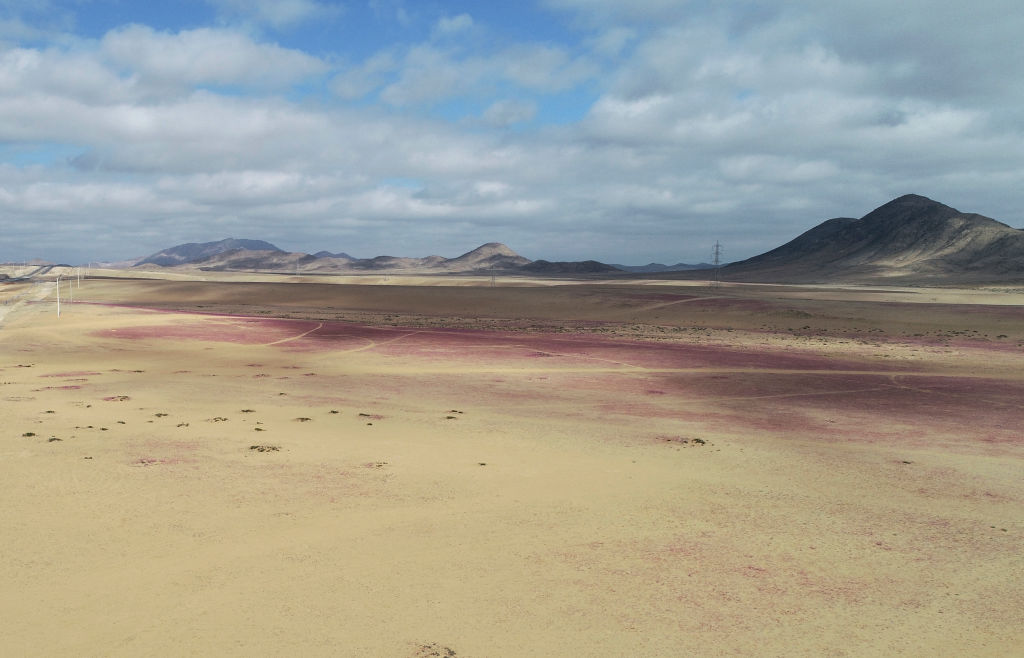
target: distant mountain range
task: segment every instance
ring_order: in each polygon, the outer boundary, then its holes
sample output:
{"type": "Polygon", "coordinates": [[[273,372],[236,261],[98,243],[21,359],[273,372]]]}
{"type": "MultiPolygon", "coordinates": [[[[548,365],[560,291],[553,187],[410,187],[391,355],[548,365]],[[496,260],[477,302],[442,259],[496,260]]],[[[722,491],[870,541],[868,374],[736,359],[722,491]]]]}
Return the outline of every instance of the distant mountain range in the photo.
{"type": "Polygon", "coordinates": [[[619,264],[612,264],[613,267],[626,272],[639,273],[656,273],[680,271],[697,270],[713,268],[714,265],[707,263],[693,264],[677,263],[674,265],[667,265],[653,262],[646,265],[638,265],[634,266],[619,264]]]}
{"type": "MultiPolygon", "coordinates": [[[[822,282],[945,285],[1024,282],[1024,232],[985,216],[962,212],[922,196],[909,194],[888,202],[861,218],[836,218],[825,221],[782,246],[748,259],[722,266],[716,275],[726,281],[802,283],[822,282]]],[[[684,264],[610,265],[591,260],[567,262],[531,261],[500,243],[488,243],[453,259],[437,256],[418,258],[383,256],[359,259],[348,254],[322,251],[312,255],[284,251],[265,241],[228,239],[217,242],[184,244],[164,250],[135,262],[135,266],[191,267],[205,270],[292,271],[298,268],[307,273],[360,272],[451,273],[590,274],[677,279],[711,279],[713,266],[684,264]]]]}
{"type": "Polygon", "coordinates": [[[270,243],[259,240],[241,240],[230,238],[216,242],[183,244],[160,251],[137,261],[133,266],[140,267],[156,265],[166,267],[185,266],[210,271],[291,271],[297,268],[306,273],[351,272],[458,273],[481,273],[500,272],[505,273],[586,274],[618,271],[615,267],[594,261],[564,262],[532,261],[520,255],[502,243],[488,243],[455,258],[432,256],[421,258],[382,256],[361,259],[342,252],[334,253],[323,251],[311,255],[298,252],[286,252],[270,243]]]}

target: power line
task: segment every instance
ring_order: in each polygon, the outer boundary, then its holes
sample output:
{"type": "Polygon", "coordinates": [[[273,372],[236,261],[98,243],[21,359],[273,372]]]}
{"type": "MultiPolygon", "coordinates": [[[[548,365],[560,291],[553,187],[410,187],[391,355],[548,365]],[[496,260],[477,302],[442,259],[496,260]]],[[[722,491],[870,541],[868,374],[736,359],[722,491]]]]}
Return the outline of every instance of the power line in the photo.
{"type": "Polygon", "coordinates": [[[720,285],[720,267],[722,259],[723,248],[719,241],[716,241],[713,247],[712,254],[712,260],[715,270],[715,277],[714,284],[716,287],[720,285]]]}

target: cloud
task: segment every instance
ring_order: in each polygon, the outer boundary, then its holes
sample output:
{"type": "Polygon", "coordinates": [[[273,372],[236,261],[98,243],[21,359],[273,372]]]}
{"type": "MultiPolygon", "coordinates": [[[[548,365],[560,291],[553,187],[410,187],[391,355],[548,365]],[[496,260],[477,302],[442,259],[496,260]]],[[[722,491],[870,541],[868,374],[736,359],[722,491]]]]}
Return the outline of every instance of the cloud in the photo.
{"type": "Polygon", "coordinates": [[[275,44],[260,43],[235,30],[202,28],[174,33],[158,32],[147,26],[131,25],[105,34],[100,45],[102,54],[115,64],[139,78],[141,83],[160,86],[237,85],[261,88],[274,88],[296,84],[307,78],[327,73],[328,66],[319,59],[298,51],[283,48],[275,44]]]}
{"type": "Polygon", "coordinates": [[[635,41],[638,35],[634,29],[623,27],[612,26],[602,30],[597,34],[587,39],[587,44],[594,53],[600,56],[610,58],[618,57],[629,44],[635,41]]]}
{"type": "Polygon", "coordinates": [[[528,121],[535,117],[537,110],[536,103],[530,101],[516,100],[501,100],[494,103],[485,110],[483,117],[486,122],[496,126],[507,126],[528,121]]]}
{"type": "Polygon", "coordinates": [[[408,49],[397,66],[394,80],[381,89],[380,98],[392,106],[431,105],[445,100],[488,96],[504,85],[511,85],[533,93],[551,93],[567,91],[596,76],[597,68],[584,56],[573,57],[563,48],[541,44],[518,44],[490,54],[465,54],[454,48],[428,44],[419,44],[408,49]]]}
{"type": "Polygon", "coordinates": [[[840,172],[839,167],[833,162],[826,160],[815,160],[801,161],[770,155],[751,155],[725,157],[719,161],[719,168],[728,179],[744,183],[761,182],[797,183],[802,184],[811,183],[832,177],[840,172]]]}
{"type": "Polygon", "coordinates": [[[485,61],[479,58],[459,58],[452,51],[428,45],[419,45],[410,49],[405,55],[396,81],[390,84],[382,90],[380,96],[382,100],[391,105],[402,106],[421,104],[432,104],[451,97],[458,90],[468,90],[475,86],[484,76],[488,67],[485,61]]]}
{"type": "MultiPolygon", "coordinates": [[[[26,127],[32,123],[31,114],[41,111],[45,113],[51,101],[44,100],[51,96],[77,99],[81,103],[105,103],[126,101],[134,96],[133,84],[105,66],[95,57],[86,57],[56,49],[42,50],[27,48],[13,48],[0,53],[0,103],[10,108],[23,107],[26,115],[26,127]],[[35,105],[38,100],[42,106],[35,105]]],[[[10,138],[17,138],[19,126],[9,125],[7,133],[10,138]]]]}
{"type": "Polygon", "coordinates": [[[539,44],[525,44],[506,49],[494,58],[493,64],[503,77],[525,88],[543,91],[562,91],[573,87],[594,76],[598,69],[585,57],[573,57],[564,48],[539,44]]]}
{"type": "Polygon", "coordinates": [[[370,9],[379,20],[394,21],[404,28],[408,28],[412,25],[414,18],[412,13],[406,8],[404,0],[368,0],[367,4],[370,9]]]}
{"type": "Polygon", "coordinates": [[[339,10],[337,5],[329,5],[309,0],[208,0],[224,17],[241,18],[278,29],[292,27],[316,19],[336,15],[339,10]]]}
{"type": "Polygon", "coordinates": [[[629,22],[673,22],[696,10],[685,0],[632,0],[628,3],[617,0],[542,0],[543,5],[552,9],[571,13],[584,23],[594,25],[629,22]]]}
{"type": "Polygon", "coordinates": [[[331,90],[339,97],[346,100],[354,100],[362,98],[385,85],[388,81],[388,76],[398,69],[399,64],[394,54],[387,51],[382,51],[372,56],[359,65],[347,67],[335,75],[330,84],[331,90]]]}
{"type": "Polygon", "coordinates": [[[472,28],[474,24],[472,17],[469,14],[464,13],[451,17],[443,17],[438,20],[434,26],[433,33],[435,37],[448,37],[463,32],[472,28]]]}
{"type": "MultiPolygon", "coordinates": [[[[69,260],[75,257],[40,251],[48,238],[27,227],[50,225],[65,245],[80,246],[93,259],[142,255],[179,242],[235,236],[268,239],[290,249],[454,256],[483,242],[500,240],[535,258],[596,258],[617,262],[705,260],[715,239],[725,242],[729,258],[741,258],[772,248],[830,216],[859,216],[899,194],[914,192],[1022,226],[1019,192],[1024,186],[1024,81],[1014,67],[1021,55],[1019,13],[998,0],[984,0],[969,7],[910,0],[906,7],[879,2],[819,3],[801,0],[755,11],[756,3],[550,0],[531,20],[563,21],[543,43],[488,22],[485,11],[396,27],[392,20],[402,3],[377,2],[389,20],[366,44],[318,56],[274,42],[255,29],[203,26],[184,31],[130,24],[97,39],[24,32],[18,44],[0,47],[0,139],[8,145],[0,172],[0,212],[10,228],[3,249],[69,260]],[[550,121],[564,103],[583,110],[579,121],[550,121]]],[[[297,30],[312,3],[299,3],[293,18],[275,21],[297,30]]],[[[242,14],[223,3],[224,16],[242,14]]],[[[41,24],[23,18],[26,31],[41,24]]]]}

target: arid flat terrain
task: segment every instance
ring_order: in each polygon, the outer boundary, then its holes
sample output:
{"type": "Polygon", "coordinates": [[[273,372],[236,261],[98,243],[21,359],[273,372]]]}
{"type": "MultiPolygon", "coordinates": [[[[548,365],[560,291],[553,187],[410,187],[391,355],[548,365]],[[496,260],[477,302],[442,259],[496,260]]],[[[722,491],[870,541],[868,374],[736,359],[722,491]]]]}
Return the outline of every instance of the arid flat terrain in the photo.
{"type": "Polygon", "coordinates": [[[285,655],[324,656],[859,656],[1010,655],[1024,643],[1024,295],[1021,291],[708,285],[702,282],[586,281],[436,277],[252,277],[210,274],[203,280],[88,278],[56,315],[52,281],[0,285],[0,471],[3,531],[0,602],[5,654],[52,656],[285,655]]]}

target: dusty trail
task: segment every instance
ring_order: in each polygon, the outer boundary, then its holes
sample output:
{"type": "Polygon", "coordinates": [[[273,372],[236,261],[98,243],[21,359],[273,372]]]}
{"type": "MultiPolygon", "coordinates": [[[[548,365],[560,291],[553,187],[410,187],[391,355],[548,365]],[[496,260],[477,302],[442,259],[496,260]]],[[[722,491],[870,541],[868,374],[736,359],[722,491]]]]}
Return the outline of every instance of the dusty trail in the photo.
{"type": "Polygon", "coordinates": [[[4,304],[0,305],[0,327],[9,315],[12,315],[24,309],[26,305],[42,301],[48,297],[56,287],[55,284],[43,283],[38,283],[33,285],[29,291],[24,291],[15,296],[12,301],[8,299],[4,299],[4,304]]]}
{"type": "Polygon", "coordinates": [[[418,331],[412,331],[388,340],[380,341],[375,341],[371,339],[363,339],[370,342],[365,346],[347,350],[340,350],[339,353],[348,353],[361,352],[374,349],[381,346],[397,342],[424,332],[418,331]]]}
{"type": "Polygon", "coordinates": [[[705,296],[703,297],[694,297],[686,299],[675,300],[641,307],[633,310],[640,312],[654,310],[676,305],[681,304],[705,301],[725,299],[730,299],[729,297],[721,296],[705,296]]]}
{"type": "Polygon", "coordinates": [[[295,341],[305,337],[320,329],[325,325],[321,321],[316,327],[300,334],[290,337],[267,343],[263,344],[266,346],[272,346],[295,341]]]}

